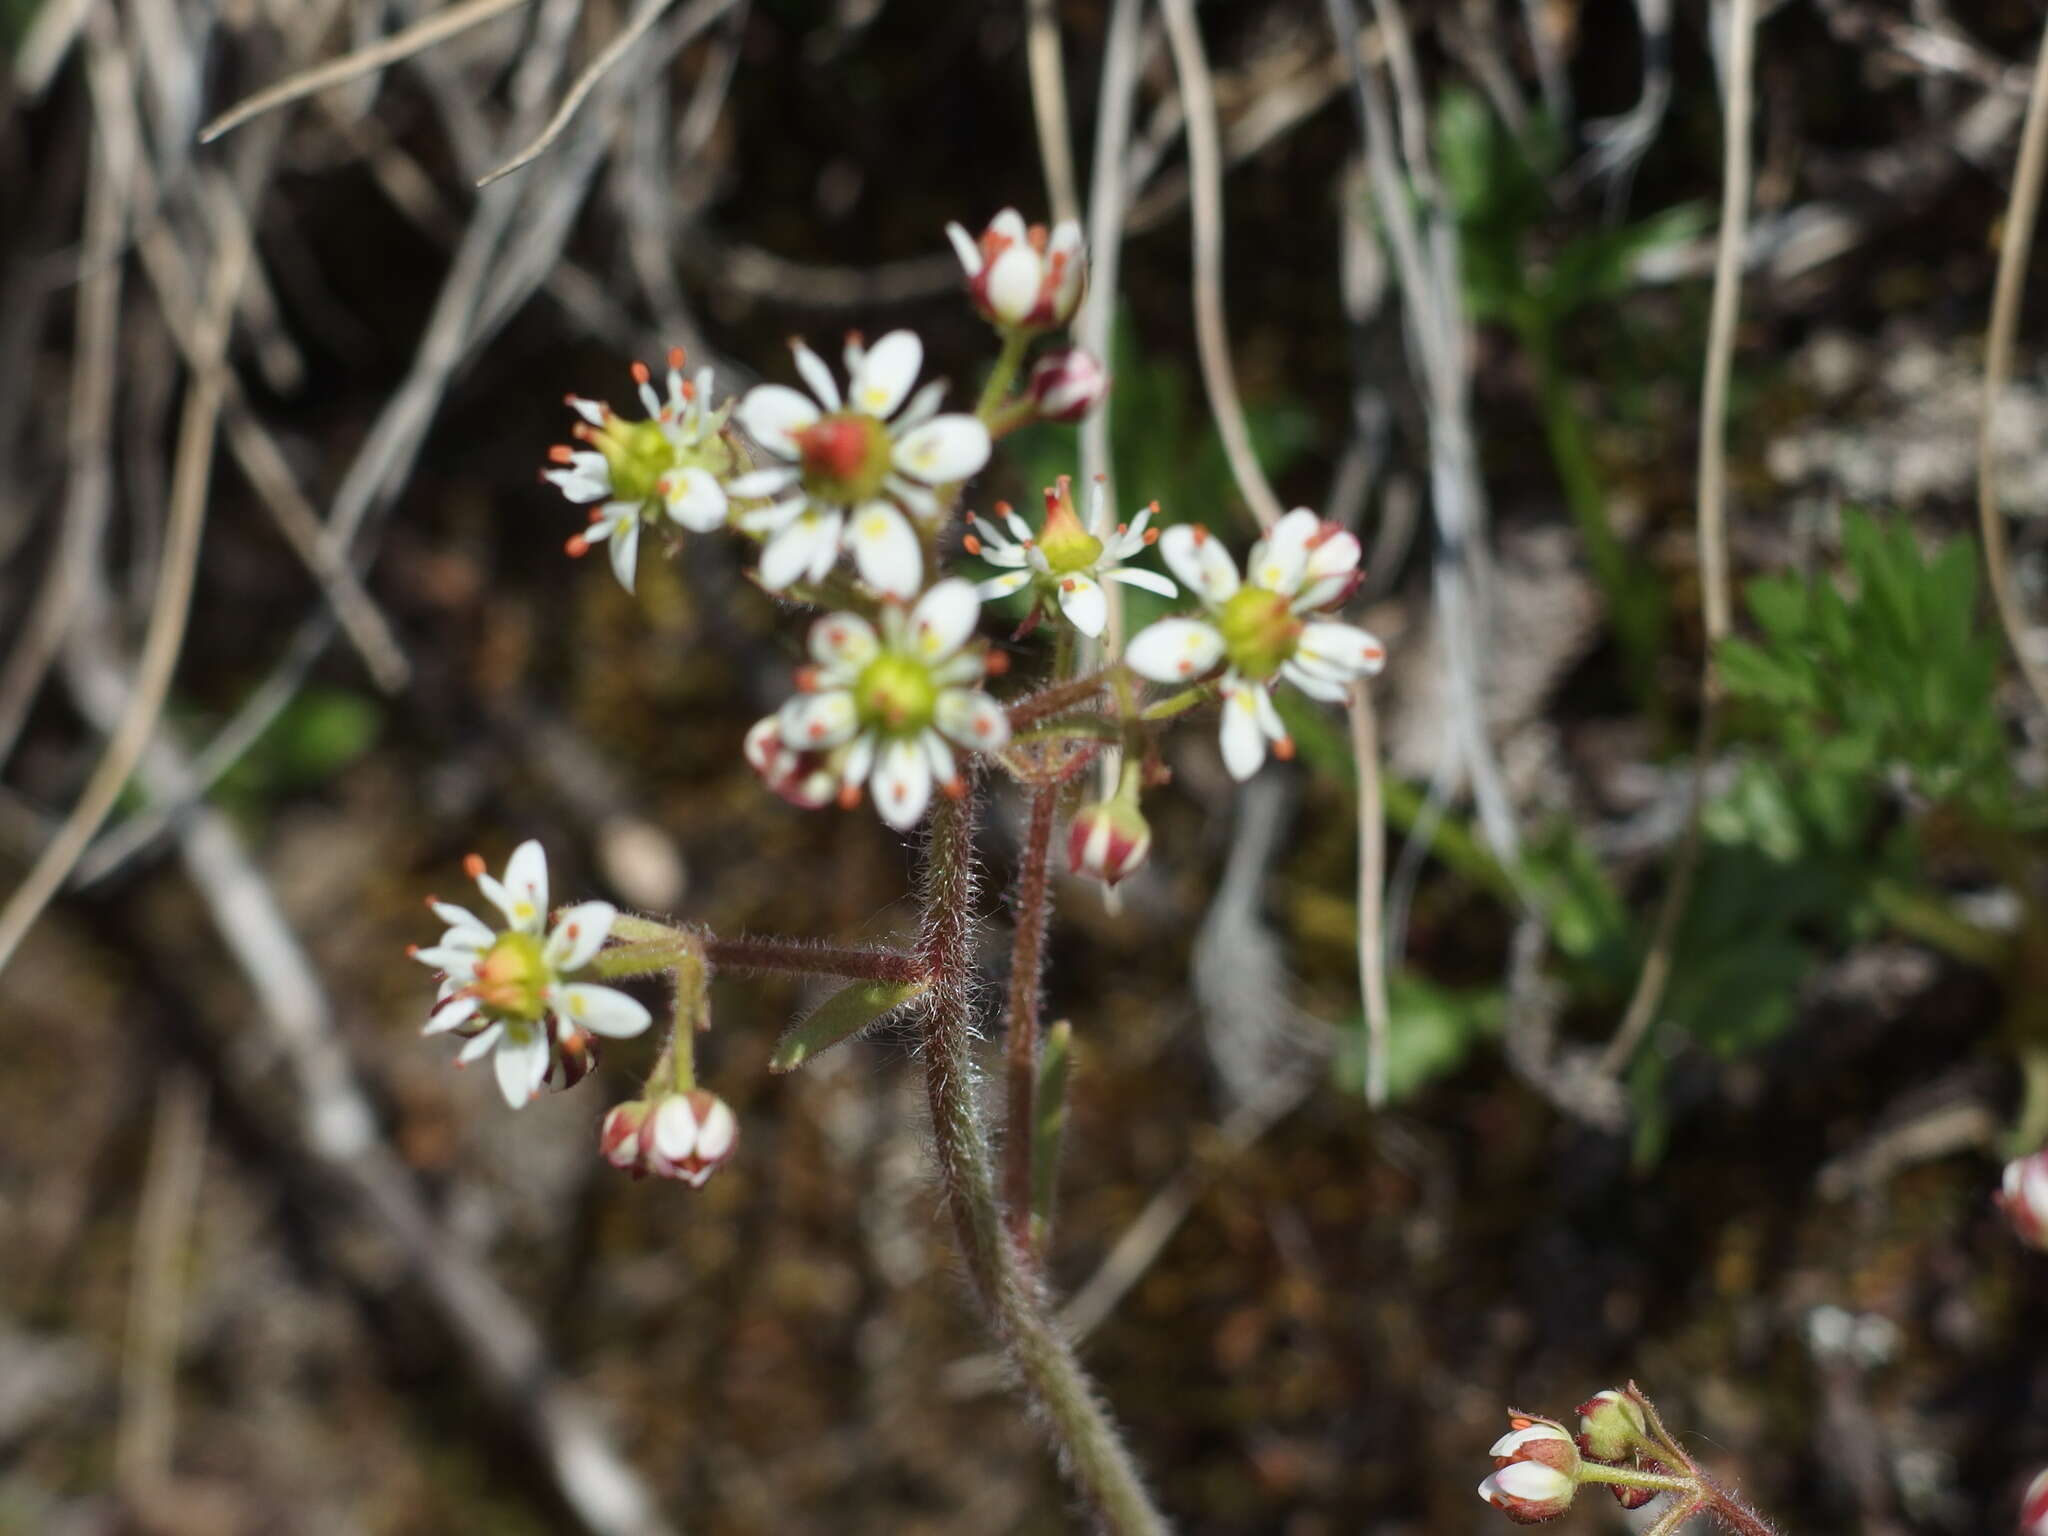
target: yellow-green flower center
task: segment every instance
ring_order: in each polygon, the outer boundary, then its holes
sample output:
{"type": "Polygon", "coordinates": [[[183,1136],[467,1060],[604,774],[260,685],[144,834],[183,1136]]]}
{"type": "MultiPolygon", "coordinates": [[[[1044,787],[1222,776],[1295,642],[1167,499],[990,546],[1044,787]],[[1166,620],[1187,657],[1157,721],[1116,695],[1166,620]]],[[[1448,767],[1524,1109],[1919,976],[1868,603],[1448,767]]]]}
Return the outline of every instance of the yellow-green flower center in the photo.
{"type": "Polygon", "coordinates": [[[615,500],[641,502],[657,496],[659,481],[676,465],[673,444],[660,423],[651,420],[631,423],[614,420],[595,441],[609,466],[615,500]]]}
{"type": "Polygon", "coordinates": [[[504,1020],[533,1022],[546,1012],[545,990],[549,980],[541,939],[528,933],[511,931],[500,934],[478,964],[475,991],[482,1008],[491,1016],[504,1020]]]}
{"type": "Polygon", "coordinates": [[[922,662],[899,653],[885,652],[866,665],[856,681],[853,694],[861,723],[878,727],[886,734],[894,736],[916,735],[932,721],[938,690],[929,670],[922,662]]]}
{"type": "Polygon", "coordinates": [[[1231,663],[1240,675],[1256,681],[1270,677],[1294,654],[1302,627],[1285,597],[1262,588],[1245,586],[1224,603],[1216,621],[1231,663]]]}
{"type": "Polygon", "coordinates": [[[833,505],[851,505],[870,499],[880,491],[891,464],[891,444],[885,427],[877,418],[863,413],[848,411],[824,417],[810,427],[794,434],[799,453],[805,490],[814,500],[833,505]]]}
{"type": "Polygon", "coordinates": [[[1053,575],[1064,575],[1091,568],[1103,553],[1104,543],[1088,531],[1076,513],[1070,496],[1068,476],[1061,476],[1056,488],[1047,493],[1047,515],[1039,540],[1039,547],[1053,575]]]}

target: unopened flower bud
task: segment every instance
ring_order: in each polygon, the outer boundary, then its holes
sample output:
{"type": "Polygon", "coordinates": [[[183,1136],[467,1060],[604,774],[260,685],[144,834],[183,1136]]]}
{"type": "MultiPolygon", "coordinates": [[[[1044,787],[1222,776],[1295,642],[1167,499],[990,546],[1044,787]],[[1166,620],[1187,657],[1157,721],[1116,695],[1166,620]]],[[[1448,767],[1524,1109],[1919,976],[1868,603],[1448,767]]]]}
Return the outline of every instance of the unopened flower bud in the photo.
{"type": "Polygon", "coordinates": [[[2020,1511],[2019,1536],[2048,1536],[2048,1471],[2044,1471],[2035,1477],[2024,1495],[2020,1511]]]}
{"type": "Polygon", "coordinates": [[[1087,286],[1086,246],[1078,223],[1064,220],[1049,231],[1043,226],[1027,226],[1014,208],[998,213],[977,240],[957,223],[947,225],[947,233],[962,263],[973,302],[982,315],[1000,329],[1038,331],[1066,326],[1077,309],[1087,286]]]}
{"type": "Polygon", "coordinates": [[[1049,353],[1035,365],[1029,377],[1028,393],[1041,419],[1075,424],[1093,412],[1108,392],[1110,380],[1107,371],[1094,355],[1083,348],[1073,347],[1049,353]]]}
{"type": "Polygon", "coordinates": [[[1489,1454],[1495,1458],[1497,1468],[1519,1462],[1535,1462],[1560,1472],[1576,1481],[1580,1463],[1580,1452],[1571,1435],[1559,1424],[1518,1414],[1511,1421],[1512,1429],[1491,1447],[1489,1454]]]}
{"type": "Polygon", "coordinates": [[[636,1178],[645,1171],[641,1166],[641,1143],[644,1128],[652,1108],[646,1101],[634,1100],[615,1105],[607,1114],[601,1127],[600,1148],[602,1154],[614,1167],[635,1172],[636,1178]]]}
{"type": "Polygon", "coordinates": [[[1577,1483],[1569,1476],[1539,1461],[1511,1461],[1489,1475],[1478,1487],[1479,1496],[1519,1524],[1534,1524],[1557,1518],[1571,1506],[1577,1483]]]}
{"type": "Polygon", "coordinates": [[[1070,821],[1067,846],[1070,873],[1094,878],[1112,887],[1141,867],[1149,855],[1152,833],[1139,805],[1139,769],[1136,763],[1126,762],[1117,792],[1111,798],[1083,806],[1070,821]]]}
{"type": "Polygon", "coordinates": [[[549,1080],[558,1080],[559,1087],[565,1090],[576,1086],[597,1066],[599,1058],[598,1046],[589,1031],[565,1022],[558,1027],[556,1033],[557,1048],[549,1069],[549,1080]]]}
{"type": "Polygon", "coordinates": [[[1608,1488],[1623,1509],[1631,1511],[1642,1508],[1658,1497],[1661,1490],[1647,1487],[1637,1487],[1618,1484],[1607,1484],[1608,1488]]]}
{"type": "Polygon", "coordinates": [[[1606,1389],[1577,1408],[1581,1421],[1581,1433],[1578,1439],[1579,1448],[1588,1458],[1605,1463],[1617,1463],[1628,1460],[1647,1435],[1647,1424],[1640,1406],[1630,1396],[1616,1389],[1606,1389]]]}
{"type": "Polygon", "coordinates": [[[2024,1243],[2038,1249],[2048,1249],[2048,1148],[2006,1164],[2001,1189],[1993,1198],[2016,1236],[2024,1243]]]}
{"type": "Polygon", "coordinates": [[[694,1188],[702,1186],[733,1154],[737,1140],[737,1120],[722,1099],[701,1089],[668,1097],[659,1105],[641,1136],[648,1171],[660,1176],[679,1178],[694,1188]]]}
{"type": "Polygon", "coordinates": [[[769,789],[787,801],[802,808],[815,809],[831,803],[839,789],[839,779],[829,765],[827,752],[791,749],[782,738],[778,716],[771,715],[757,722],[748,732],[744,742],[745,757],[769,789]]]}

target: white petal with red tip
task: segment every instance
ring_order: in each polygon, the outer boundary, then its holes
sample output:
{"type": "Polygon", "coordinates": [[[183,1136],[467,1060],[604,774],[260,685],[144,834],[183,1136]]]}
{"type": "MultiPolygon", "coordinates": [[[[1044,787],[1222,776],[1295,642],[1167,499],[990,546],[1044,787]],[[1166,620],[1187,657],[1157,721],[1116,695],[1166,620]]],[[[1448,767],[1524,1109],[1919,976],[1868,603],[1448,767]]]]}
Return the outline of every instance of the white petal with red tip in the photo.
{"type": "Polygon", "coordinates": [[[1267,750],[1267,736],[1260,719],[1259,700],[1264,690],[1257,684],[1241,684],[1225,692],[1219,732],[1219,742],[1225,765],[1231,776],[1241,782],[1253,776],[1264,763],[1267,750]]]}
{"type": "Polygon", "coordinates": [[[1131,640],[1125,652],[1125,663],[1142,676],[1153,681],[1172,684],[1190,682],[1213,669],[1225,654],[1222,635],[1209,623],[1189,618],[1170,618],[1153,623],[1131,640]]]}
{"type": "Polygon", "coordinates": [[[558,1015],[573,1024],[597,1034],[613,1038],[631,1038],[643,1032],[651,1023],[651,1014],[645,1006],[624,992],[604,986],[576,983],[554,989],[551,1001],[558,1015]]]}
{"type": "Polygon", "coordinates": [[[1108,606],[1106,595],[1098,583],[1086,575],[1076,574],[1062,578],[1059,590],[1059,605],[1064,616],[1083,635],[1093,639],[1101,634],[1107,622],[1108,606]]]}
{"type": "Polygon", "coordinates": [[[545,963],[558,972],[573,972],[588,964],[605,943],[616,916],[616,908],[602,900],[577,904],[562,913],[550,933],[543,952],[545,963]]]}
{"type": "Polygon", "coordinates": [[[667,513],[670,518],[692,532],[707,533],[723,527],[727,519],[728,503],[726,492],[713,475],[701,467],[691,466],[672,477],[666,504],[667,513]]]}
{"type": "Polygon", "coordinates": [[[922,551],[917,535],[904,515],[886,501],[871,501],[855,512],[845,534],[862,579],[881,593],[906,600],[915,595],[922,580],[922,551]]]}
{"type": "Polygon", "coordinates": [[[852,613],[834,612],[815,622],[809,633],[808,648],[813,659],[822,667],[852,671],[862,668],[878,654],[880,645],[875,629],[866,619],[852,613]]]}
{"type": "Polygon", "coordinates": [[[950,656],[961,647],[972,634],[978,620],[980,603],[972,584],[963,578],[954,577],[936,583],[914,606],[909,617],[909,635],[911,647],[919,658],[928,662],[950,656]]]}
{"type": "Polygon", "coordinates": [[[898,739],[890,742],[883,749],[873,775],[872,789],[877,809],[884,821],[897,831],[907,830],[919,821],[928,807],[932,785],[929,762],[915,741],[898,739]]]}
{"type": "Polygon", "coordinates": [[[1007,714],[999,703],[981,691],[970,689],[947,689],[940,693],[934,708],[934,723],[940,732],[962,746],[985,751],[998,750],[1008,742],[1010,731],[1007,714]]]}
{"type": "Polygon", "coordinates": [[[1210,606],[1219,606],[1236,593],[1241,582],[1235,564],[1221,542],[1204,528],[1192,525],[1179,525],[1165,530],[1159,542],[1160,550],[1169,567],[1180,582],[1210,606]]]}
{"type": "Polygon", "coordinates": [[[1320,529],[1321,523],[1314,513],[1299,507],[1280,518],[1269,534],[1254,547],[1247,565],[1247,578],[1252,584],[1281,595],[1292,596],[1301,585],[1310,553],[1310,542],[1320,529]]]}
{"type": "Polygon", "coordinates": [[[1361,628],[1343,623],[1326,621],[1308,623],[1303,628],[1295,652],[1297,659],[1337,671],[1349,676],[1368,676],[1381,671],[1385,661],[1384,647],[1376,637],[1361,628]]]}
{"type": "Polygon", "coordinates": [[[415,950],[411,957],[434,970],[444,972],[465,982],[473,979],[479,956],[477,950],[469,946],[439,945],[415,950]]]}
{"type": "Polygon", "coordinates": [[[784,744],[797,751],[826,750],[850,740],[859,727],[858,714],[852,694],[843,689],[812,695],[797,695],[784,704],[779,723],[784,744]]]}
{"type": "Polygon", "coordinates": [[[841,395],[829,368],[817,354],[801,342],[791,344],[797,370],[814,396],[824,407],[827,412],[838,411],[842,405],[841,395]]]}
{"type": "Polygon", "coordinates": [[[794,434],[815,425],[822,414],[816,402],[791,387],[778,384],[765,384],[754,387],[741,401],[735,416],[744,431],[765,449],[779,457],[792,461],[800,457],[794,434]]]}
{"type": "Polygon", "coordinates": [[[1074,220],[1063,220],[1053,228],[1048,242],[1047,259],[1065,256],[1058,286],[1053,295],[1053,306],[1057,314],[1070,314],[1080,301],[1088,272],[1084,239],[1080,225],[1074,220]]]}
{"type": "Polygon", "coordinates": [[[1116,567],[1102,573],[1103,579],[1141,588],[1167,598],[1177,597],[1178,588],[1169,578],[1144,569],[1128,567],[1116,567]]]}
{"type": "Polygon", "coordinates": [[[975,417],[956,413],[935,417],[901,436],[894,444],[891,461],[898,470],[930,485],[962,480],[979,472],[986,465],[992,448],[988,428],[975,417]]]}
{"type": "Polygon", "coordinates": [[[865,355],[851,382],[851,405],[855,409],[883,419],[892,415],[908,396],[922,366],[923,354],[921,341],[913,332],[898,329],[882,337],[865,355]]]}

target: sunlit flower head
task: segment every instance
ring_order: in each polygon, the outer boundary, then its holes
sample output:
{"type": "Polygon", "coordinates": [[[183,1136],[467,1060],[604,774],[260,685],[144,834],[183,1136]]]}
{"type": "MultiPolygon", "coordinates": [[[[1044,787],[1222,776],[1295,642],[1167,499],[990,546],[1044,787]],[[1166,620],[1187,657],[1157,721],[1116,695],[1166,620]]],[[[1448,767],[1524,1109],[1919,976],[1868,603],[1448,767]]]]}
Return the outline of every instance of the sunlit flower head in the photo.
{"type": "Polygon", "coordinates": [[[1220,743],[1226,766],[1235,779],[1246,780],[1264,763],[1269,741],[1281,757],[1291,756],[1293,746],[1270,695],[1282,678],[1319,701],[1340,702],[1351,682],[1381,670],[1385,649],[1373,635],[1354,625],[1310,616],[1344,599],[1357,584],[1360,549],[1355,536],[1301,508],[1288,513],[1253,547],[1244,577],[1220,541],[1199,525],[1179,525],[1164,532],[1159,545],[1170,570],[1204,603],[1205,616],[1164,618],[1133,638],[1124,658],[1135,673],[1162,684],[1191,684],[1222,666],[1220,743]]]}
{"type": "Polygon", "coordinates": [[[608,902],[586,902],[565,909],[548,929],[548,873],[543,848],[531,839],[514,850],[502,881],[486,873],[482,860],[473,854],[465,865],[506,924],[498,929],[464,907],[429,899],[429,907],[448,926],[435,946],[412,949],[413,957],[444,975],[437,1001],[423,1034],[457,1031],[469,1037],[457,1060],[464,1065],[492,1054],[500,1091],[515,1109],[527,1102],[546,1078],[559,1050],[567,1071],[574,1070],[591,1034],[620,1038],[636,1036],[648,1027],[651,1015],[640,1002],[615,989],[567,979],[590,964],[608,938],[616,913],[608,902]]]}
{"type": "Polygon", "coordinates": [[[877,626],[852,613],[830,613],[813,623],[808,643],[813,663],[799,674],[800,692],[783,706],[770,733],[759,723],[749,735],[750,753],[772,787],[798,803],[809,803],[821,770],[831,772],[842,805],[857,804],[863,785],[870,785],[878,812],[891,827],[906,831],[924,816],[934,785],[949,794],[966,790],[955,750],[995,751],[1007,743],[1010,725],[1002,707],[976,686],[987,668],[980,652],[970,645],[980,608],[971,583],[954,577],[934,585],[910,609],[887,604],[877,626]]]}
{"type": "Polygon", "coordinates": [[[632,369],[646,418],[629,422],[608,404],[571,394],[566,402],[581,418],[571,432],[585,447],[556,446],[549,455],[557,467],[542,472],[573,504],[593,504],[588,527],[567,541],[570,554],[581,556],[595,543],[609,541],[613,569],[622,586],[633,590],[641,525],[661,514],[685,530],[707,533],[725,525],[729,504],[722,482],[737,462],[723,431],[732,405],[711,409],[712,371],[707,367],[685,380],[681,348],[670,352],[666,397],[656,393],[648,367],[637,362],[632,369]]]}
{"type": "Polygon", "coordinates": [[[994,217],[977,240],[959,223],[948,223],[946,232],[960,258],[976,308],[998,328],[1035,331],[1063,327],[1071,320],[1086,291],[1088,271],[1084,239],[1079,224],[1067,219],[1050,228],[1027,225],[1015,208],[1005,208],[994,217]]]}
{"type": "Polygon", "coordinates": [[[1129,523],[1112,524],[1104,487],[1099,479],[1091,488],[1090,519],[1085,527],[1076,513],[1069,476],[1060,476],[1056,487],[1045,491],[1046,515],[1042,529],[1035,536],[1027,523],[1006,505],[998,503],[996,520],[968,519],[974,528],[965,541],[968,552],[1006,571],[979,583],[978,596],[987,601],[1035,583],[1040,610],[1058,612],[1080,632],[1092,638],[1101,635],[1109,613],[1104,581],[1136,586],[1169,598],[1177,595],[1175,584],[1164,576],[1122,563],[1155,542],[1160,535],[1147,527],[1157,506],[1142,509],[1129,523]]]}
{"type": "Polygon", "coordinates": [[[923,582],[922,541],[905,511],[930,520],[941,510],[935,488],[974,476],[988,461],[991,443],[986,426],[973,415],[937,413],[946,386],[934,380],[912,394],[923,360],[922,343],[907,329],[883,336],[871,349],[852,336],[844,348],[849,387],[843,396],[827,363],[800,341],[791,343],[797,368],[811,394],[780,384],[762,384],[749,391],[738,407],[737,421],[775,462],[738,477],[726,487],[734,497],[767,499],[771,505],[742,512],[739,526],[767,538],[760,558],[760,580],[771,592],[826,576],[842,547],[851,552],[862,579],[880,593],[908,600],[923,582]]]}

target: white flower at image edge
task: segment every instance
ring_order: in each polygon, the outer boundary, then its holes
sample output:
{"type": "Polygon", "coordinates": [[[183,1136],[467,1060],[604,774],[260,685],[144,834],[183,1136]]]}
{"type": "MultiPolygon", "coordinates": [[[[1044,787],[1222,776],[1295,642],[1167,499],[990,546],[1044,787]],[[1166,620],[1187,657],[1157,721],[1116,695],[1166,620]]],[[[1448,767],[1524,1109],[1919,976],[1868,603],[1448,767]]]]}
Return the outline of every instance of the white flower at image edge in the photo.
{"type": "Polygon", "coordinates": [[[980,604],[969,581],[954,577],[934,585],[907,613],[893,605],[882,611],[880,630],[858,615],[836,611],[815,622],[808,643],[815,666],[807,690],[788,701],[776,718],[782,744],[792,752],[826,752],[848,802],[870,781],[877,811],[892,828],[906,831],[924,816],[935,784],[950,794],[965,791],[954,748],[993,752],[1008,743],[1010,723],[1001,705],[975,686],[985,671],[980,655],[965,649],[978,621],[980,604]]]}
{"type": "Polygon", "coordinates": [[[1269,742],[1285,757],[1293,746],[1271,698],[1271,689],[1281,678],[1324,702],[1343,702],[1349,683],[1378,672],[1386,660],[1383,645],[1368,631],[1345,622],[1304,617],[1344,597],[1353,584],[1361,551],[1355,536],[1297,508],[1279,520],[1251,552],[1246,580],[1219,539],[1198,525],[1178,525],[1164,532],[1159,550],[1174,575],[1200,598],[1207,616],[1169,618],[1150,625],[1130,642],[1124,660],[1139,675],[1163,684],[1191,684],[1222,663],[1220,745],[1226,767],[1236,780],[1247,780],[1264,764],[1269,742]]]}
{"type": "Polygon", "coordinates": [[[759,384],[742,399],[735,419],[776,462],[733,479],[726,488],[735,498],[767,498],[771,505],[741,514],[740,527],[768,537],[760,559],[760,581],[773,592],[801,580],[821,581],[843,547],[851,553],[862,579],[884,594],[909,600],[923,583],[921,540],[902,509],[930,519],[940,511],[933,487],[970,478],[987,464],[992,440],[985,425],[971,414],[937,414],[945,384],[937,380],[912,393],[924,356],[918,336],[903,329],[884,336],[871,349],[851,337],[844,348],[850,387],[843,397],[828,365],[802,342],[791,342],[795,363],[811,394],[780,384],[759,384]]]}
{"type": "Polygon", "coordinates": [[[475,1029],[457,1058],[464,1066],[492,1053],[498,1086],[511,1107],[520,1108],[536,1093],[549,1071],[555,1040],[579,1030],[616,1038],[638,1036],[652,1019],[643,1004],[617,989],[566,979],[589,964],[606,941],[617,912],[608,902],[585,902],[565,909],[542,938],[547,916],[548,876],[544,851],[530,839],[513,851],[502,882],[471,863],[479,888],[508,924],[500,931],[464,907],[436,900],[429,906],[448,927],[435,946],[414,950],[414,958],[446,976],[424,1035],[475,1029]]]}

